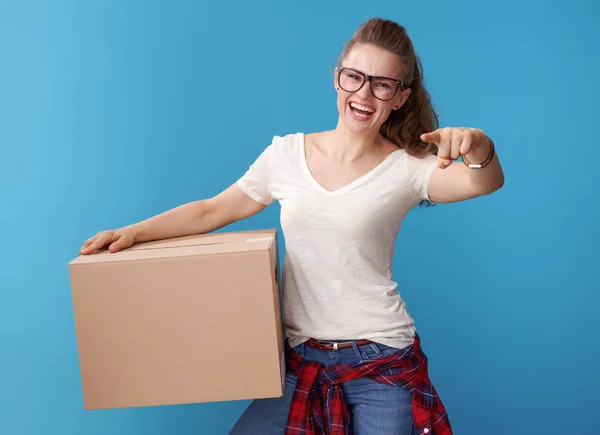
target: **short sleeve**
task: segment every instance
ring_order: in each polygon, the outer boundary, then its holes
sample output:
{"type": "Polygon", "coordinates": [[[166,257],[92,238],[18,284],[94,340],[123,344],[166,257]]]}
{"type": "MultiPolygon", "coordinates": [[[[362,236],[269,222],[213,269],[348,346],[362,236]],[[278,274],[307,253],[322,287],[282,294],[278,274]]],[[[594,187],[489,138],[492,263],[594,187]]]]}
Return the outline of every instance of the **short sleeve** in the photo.
{"type": "Polygon", "coordinates": [[[251,165],[242,177],[238,179],[237,184],[241,190],[254,200],[265,205],[270,205],[273,201],[270,188],[271,162],[271,157],[273,150],[272,144],[265,149],[251,165]]]}
{"type": "Polygon", "coordinates": [[[409,156],[409,169],[412,177],[415,195],[419,202],[424,201],[432,202],[429,196],[429,183],[431,176],[436,168],[438,167],[437,160],[437,155],[429,154],[421,158],[414,156],[409,156]]]}

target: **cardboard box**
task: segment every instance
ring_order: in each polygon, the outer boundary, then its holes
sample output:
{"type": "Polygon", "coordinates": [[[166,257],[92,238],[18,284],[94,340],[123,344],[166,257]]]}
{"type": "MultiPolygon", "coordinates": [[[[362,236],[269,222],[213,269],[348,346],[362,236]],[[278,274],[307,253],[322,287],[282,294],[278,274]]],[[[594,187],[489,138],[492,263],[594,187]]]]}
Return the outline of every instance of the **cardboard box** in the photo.
{"type": "Polygon", "coordinates": [[[117,253],[102,252],[78,257],[69,263],[77,341],[85,409],[119,408],[236,400],[282,396],[285,376],[284,344],[278,275],[277,234],[275,230],[214,233],[139,244],[117,253]]]}

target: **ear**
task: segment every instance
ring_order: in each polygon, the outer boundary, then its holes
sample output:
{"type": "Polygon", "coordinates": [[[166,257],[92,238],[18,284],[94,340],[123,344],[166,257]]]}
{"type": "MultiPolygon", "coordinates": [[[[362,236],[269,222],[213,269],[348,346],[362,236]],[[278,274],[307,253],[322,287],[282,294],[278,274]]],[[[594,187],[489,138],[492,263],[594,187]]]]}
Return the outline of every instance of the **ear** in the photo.
{"type": "Polygon", "coordinates": [[[393,110],[397,110],[401,108],[407,101],[410,95],[412,90],[410,88],[406,88],[408,89],[403,90],[397,98],[397,103],[394,105],[393,110]]]}
{"type": "Polygon", "coordinates": [[[333,84],[336,91],[339,91],[338,80],[338,71],[340,70],[336,66],[333,72],[333,84]]]}

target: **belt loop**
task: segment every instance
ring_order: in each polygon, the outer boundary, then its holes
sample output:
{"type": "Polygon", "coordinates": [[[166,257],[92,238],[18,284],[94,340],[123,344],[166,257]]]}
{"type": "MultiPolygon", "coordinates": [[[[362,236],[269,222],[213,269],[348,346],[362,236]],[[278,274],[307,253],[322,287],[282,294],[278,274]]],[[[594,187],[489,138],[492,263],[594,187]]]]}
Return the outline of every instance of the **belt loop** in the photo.
{"type": "Polygon", "coordinates": [[[357,341],[353,341],[355,340],[351,341],[353,349],[355,353],[355,355],[358,360],[362,360],[362,356],[361,355],[360,350],[356,342],[357,341]]]}
{"type": "Polygon", "coordinates": [[[337,351],[339,350],[338,347],[338,342],[333,341],[335,342],[332,343],[333,347],[333,350],[337,351]]]}

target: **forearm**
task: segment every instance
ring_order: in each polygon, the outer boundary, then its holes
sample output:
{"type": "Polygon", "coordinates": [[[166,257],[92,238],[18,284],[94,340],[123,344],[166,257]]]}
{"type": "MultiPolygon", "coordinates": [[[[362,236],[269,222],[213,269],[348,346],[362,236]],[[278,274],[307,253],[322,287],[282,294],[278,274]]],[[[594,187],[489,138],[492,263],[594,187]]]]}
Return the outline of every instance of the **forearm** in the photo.
{"type": "Polygon", "coordinates": [[[201,234],[210,232],[217,229],[212,206],[210,200],[199,200],[182,205],[127,227],[134,233],[134,238],[136,243],[154,240],[158,240],[195,234],[201,234]]]}
{"type": "MultiPolygon", "coordinates": [[[[495,151],[495,155],[489,164],[483,168],[479,169],[471,169],[464,165],[464,170],[468,171],[472,186],[479,192],[485,194],[491,193],[501,188],[504,182],[504,173],[498,157],[497,151],[495,151]]],[[[481,145],[466,155],[468,162],[475,164],[483,162],[487,159],[491,151],[491,145],[486,139],[485,144],[481,145]]]]}

